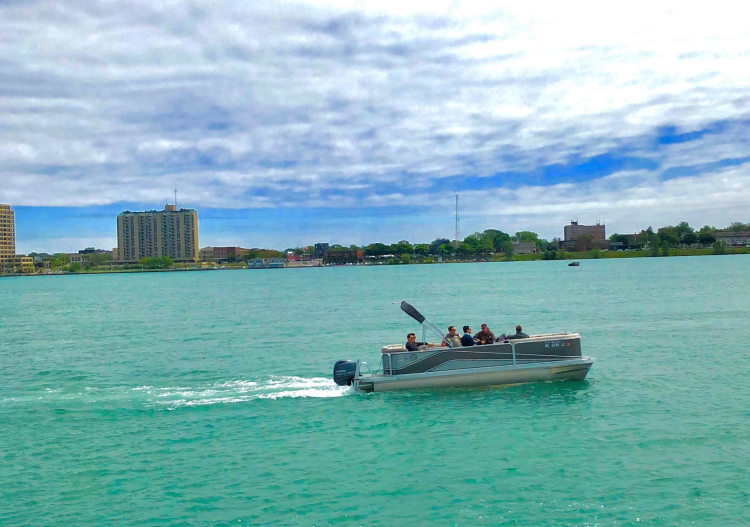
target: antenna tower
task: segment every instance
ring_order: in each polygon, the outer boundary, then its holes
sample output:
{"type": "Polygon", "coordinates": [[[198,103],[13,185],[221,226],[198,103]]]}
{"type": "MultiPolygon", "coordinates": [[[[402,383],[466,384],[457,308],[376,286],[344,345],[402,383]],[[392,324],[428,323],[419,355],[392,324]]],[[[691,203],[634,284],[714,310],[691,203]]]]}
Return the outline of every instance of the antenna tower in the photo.
{"type": "Polygon", "coordinates": [[[177,210],[177,188],[175,185],[174,194],[175,195],[174,202],[175,210],[177,210]]]}
{"type": "Polygon", "coordinates": [[[455,235],[454,244],[457,249],[460,242],[460,228],[459,205],[459,194],[455,192],[455,235]]]}

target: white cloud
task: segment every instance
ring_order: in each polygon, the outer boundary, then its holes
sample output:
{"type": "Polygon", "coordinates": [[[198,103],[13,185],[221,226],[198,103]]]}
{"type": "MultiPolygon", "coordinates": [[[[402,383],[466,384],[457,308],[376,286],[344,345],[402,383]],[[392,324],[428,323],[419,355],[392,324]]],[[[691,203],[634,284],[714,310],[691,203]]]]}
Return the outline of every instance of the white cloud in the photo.
{"type": "MultiPolygon", "coordinates": [[[[533,172],[544,166],[629,148],[627,155],[656,160],[662,169],[707,164],[747,155],[747,125],[738,124],[689,142],[653,148],[655,128],[672,125],[680,132],[750,119],[750,38],[748,5],[737,3],[700,6],[647,3],[504,3],[488,9],[475,2],[284,2],[220,3],[199,0],[162,3],[141,1],[19,2],[0,8],[0,201],[23,205],[93,205],[122,201],[161,202],[177,183],[184,201],[199,207],[269,207],[295,202],[305,206],[352,206],[388,203],[395,195],[414,200],[446,176],[487,176],[508,171],[533,172]]],[[[662,182],[657,169],[636,178],[615,178],[544,188],[523,187],[534,200],[520,199],[526,208],[510,208],[519,219],[555,212],[556,221],[575,212],[627,218],[626,209],[652,213],[701,214],[709,201],[726,197],[715,193],[689,200],[682,190],[704,191],[701,177],[662,182]],[[570,188],[576,199],[545,205],[547,197],[570,188]],[[642,195],[659,197],[670,206],[655,211],[642,195]]],[[[727,177],[745,182],[743,169],[736,169],[727,177]]]]}

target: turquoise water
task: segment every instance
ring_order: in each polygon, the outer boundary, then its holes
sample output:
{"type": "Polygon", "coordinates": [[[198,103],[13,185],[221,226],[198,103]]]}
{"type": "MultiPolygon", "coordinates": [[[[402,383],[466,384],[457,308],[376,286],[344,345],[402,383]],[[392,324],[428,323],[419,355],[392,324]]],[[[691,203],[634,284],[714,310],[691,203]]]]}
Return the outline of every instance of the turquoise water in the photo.
{"type": "Polygon", "coordinates": [[[750,285],[748,256],[584,261],[578,269],[550,262],[19,278],[0,279],[0,525],[747,525],[750,517],[750,285]],[[582,333],[584,353],[597,358],[586,382],[547,383],[506,388],[356,395],[330,381],[333,362],[343,357],[378,362],[381,344],[402,342],[417,327],[393,303],[404,298],[441,326],[488,323],[497,334],[521,324],[528,333],[568,330],[582,333]]]}

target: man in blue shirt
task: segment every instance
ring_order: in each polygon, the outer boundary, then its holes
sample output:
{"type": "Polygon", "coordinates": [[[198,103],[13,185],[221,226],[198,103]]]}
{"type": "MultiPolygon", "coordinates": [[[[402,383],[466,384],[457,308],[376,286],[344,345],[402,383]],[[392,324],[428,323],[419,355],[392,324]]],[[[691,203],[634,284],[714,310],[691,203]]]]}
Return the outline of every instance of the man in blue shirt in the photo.
{"type": "Polygon", "coordinates": [[[461,343],[462,347],[473,346],[475,345],[475,341],[471,334],[471,330],[470,326],[463,326],[464,335],[461,338],[461,343]]]}

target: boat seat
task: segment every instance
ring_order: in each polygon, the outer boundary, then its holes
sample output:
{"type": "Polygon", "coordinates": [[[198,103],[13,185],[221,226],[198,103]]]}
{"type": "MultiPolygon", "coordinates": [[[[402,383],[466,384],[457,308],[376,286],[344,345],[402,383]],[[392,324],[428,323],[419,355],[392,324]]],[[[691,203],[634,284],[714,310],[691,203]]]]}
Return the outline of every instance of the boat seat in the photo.
{"type": "Polygon", "coordinates": [[[408,351],[404,348],[406,347],[400,344],[393,344],[392,345],[388,345],[384,346],[381,350],[381,353],[399,353],[408,351]]]}

